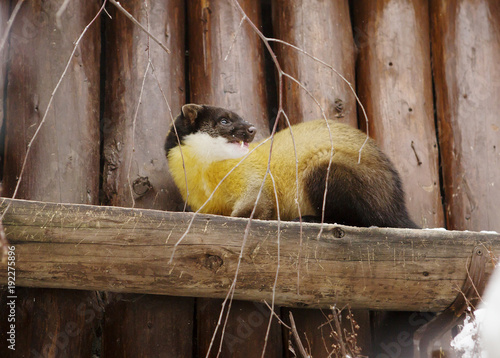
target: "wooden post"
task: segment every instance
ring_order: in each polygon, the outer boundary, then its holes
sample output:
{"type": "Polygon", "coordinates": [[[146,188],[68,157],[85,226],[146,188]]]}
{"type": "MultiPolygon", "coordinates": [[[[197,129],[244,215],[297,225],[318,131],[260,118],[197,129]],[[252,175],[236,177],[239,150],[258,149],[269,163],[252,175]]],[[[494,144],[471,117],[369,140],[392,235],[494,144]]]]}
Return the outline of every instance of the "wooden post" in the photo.
{"type": "MultiPolygon", "coordinates": [[[[354,47],[348,1],[344,0],[305,2],[301,0],[272,0],[272,6],[274,37],[296,46],[332,67],[355,87],[355,68],[354,47]]],[[[283,71],[293,77],[305,87],[307,91],[292,80],[284,76],[283,99],[284,109],[291,123],[295,123],[322,118],[322,109],[327,118],[336,119],[357,127],[356,102],[354,94],[344,80],[330,68],[314,60],[299,51],[282,44],[274,44],[283,71]]],[[[328,335],[324,336],[318,328],[328,320],[322,311],[302,310],[291,310],[300,329],[312,343],[310,347],[312,356],[322,356],[326,353],[325,346],[331,347],[335,340],[328,335]]],[[[363,325],[362,329],[369,333],[368,312],[356,311],[355,315],[363,325]]],[[[360,343],[368,353],[370,343],[368,340],[360,343]]],[[[287,319],[289,310],[284,310],[283,317],[287,319]]],[[[284,127],[286,123],[281,119],[280,126],[284,127]]],[[[362,336],[369,337],[369,334],[361,333],[362,336]]],[[[306,348],[308,344],[304,339],[303,343],[306,348]]],[[[291,354],[287,349],[287,355],[291,354]]]]}
{"type": "MultiPolygon", "coordinates": [[[[368,115],[368,124],[361,115],[358,120],[362,126],[392,160],[401,176],[410,215],[417,224],[423,227],[444,227],[444,218],[440,191],[438,149],[435,127],[433,102],[429,34],[429,12],[427,0],[385,0],[379,1],[357,0],[352,3],[354,23],[354,34],[358,48],[357,73],[357,91],[368,115]]],[[[426,319],[412,320],[418,314],[413,312],[392,312],[374,311],[372,313],[373,341],[372,356],[388,354],[383,348],[396,346],[403,356],[411,356],[413,347],[411,343],[412,334],[419,326],[415,322],[427,323],[426,319]],[[399,344],[397,336],[402,332],[407,332],[409,344],[399,344]]]]}
{"type": "MultiPolygon", "coordinates": [[[[225,107],[235,111],[258,128],[256,140],[267,137],[269,133],[269,126],[267,106],[265,69],[263,46],[258,36],[243,19],[242,15],[231,1],[220,1],[188,0],[188,33],[190,102],[216,105],[225,107]]],[[[253,303],[245,302],[234,302],[223,340],[221,357],[231,357],[241,355],[248,357],[261,357],[267,330],[268,316],[257,309],[253,303]],[[252,325],[252,318],[258,317],[258,324],[252,325]]],[[[198,339],[197,354],[202,357],[207,354],[221,309],[220,300],[198,299],[197,304],[198,339]]],[[[266,350],[266,356],[280,356],[282,351],[280,329],[278,325],[273,324],[266,350]]],[[[249,18],[259,27],[261,22],[260,2],[252,0],[238,1],[249,18]]],[[[221,339],[219,334],[214,341],[210,357],[217,355],[221,339]]],[[[221,331],[222,326],[217,329],[221,331]]]]}
{"type": "MultiPolygon", "coordinates": [[[[8,42],[7,40],[0,52],[0,130],[3,126],[4,118],[4,92],[6,80],[6,71],[8,48],[8,42]]],[[[7,28],[7,22],[9,18],[9,9],[10,1],[4,1],[0,3],[0,41],[4,35],[7,28]]]]}
{"type": "MultiPolygon", "coordinates": [[[[99,191],[99,123],[100,21],[95,22],[89,29],[79,45],[59,88],[53,99],[52,106],[47,108],[52,93],[63,72],[76,41],[98,11],[100,3],[92,1],[72,1],[60,18],[60,28],[57,24],[56,14],[63,2],[56,0],[45,1],[35,0],[23,4],[13,26],[10,38],[10,55],[5,116],[6,132],[4,183],[4,195],[12,195],[21,174],[21,168],[27,152],[27,145],[35,134],[44,117],[45,121],[31,147],[17,197],[57,202],[97,204],[99,191]]],[[[94,291],[32,289],[16,287],[16,356],[61,356],[76,357],[91,356],[93,339],[102,309],[94,291]]],[[[0,356],[10,356],[6,344],[1,344],[0,356]]],[[[2,319],[0,325],[4,333],[6,320],[2,319]]],[[[0,304],[5,307],[5,300],[0,304]]]]}
{"type": "MultiPolygon", "coordinates": [[[[187,4],[188,8],[188,36],[190,101],[195,103],[216,105],[230,109],[238,113],[257,127],[258,131],[255,141],[267,137],[269,133],[264,58],[264,49],[261,41],[246,22],[241,23],[242,15],[230,1],[224,2],[200,0],[188,0],[187,4]]],[[[260,5],[259,1],[245,0],[239,2],[246,14],[259,27],[261,20],[260,5]]]]}
{"type": "Polygon", "coordinates": [[[500,69],[498,65],[500,58],[500,2],[493,0],[463,0],[451,2],[439,0],[431,2],[432,49],[440,143],[445,193],[445,211],[448,227],[453,229],[484,230],[500,230],[500,150],[500,69]]]}
{"type": "MultiPolygon", "coordinates": [[[[368,125],[369,135],[375,139],[385,153],[390,157],[401,176],[411,217],[421,227],[444,227],[440,190],[437,140],[434,120],[429,35],[428,2],[423,0],[386,0],[380,1],[358,0],[353,2],[354,30],[359,52],[357,64],[357,83],[358,93],[368,115],[368,125]]],[[[361,115],[358,120],[363,128],[367,127],[365,120],[361,115]]]]}
{"type": "MultiPolygon", "coordinates": [[[[273,0],[273,25],[275,37],[298,47],[332,67],[355,87],[354,48],[348,0],[321,1],[317,0],[306,2],[302,0],[273,0]]],[[[285,111],[288,115],[291,123],[295,123],[322,118],[322,112],[311,95],[319,102],[327,118],[337,119],[357,127],[356,102],[354,95],[347,84],[330,68],[317,62],[299,51],[282,44],[275,44],[279,61],[283,71],[292,76],[305,87],[307,91],[289,78],[284,78],[283,99],[285,111]]]]}
{"type": "MultiPolygon", "coordinates": [[[[177,115],[185,101],[185,85],[184,4],[182,0],[156,1],[141,1],[129,0],[120,2],[123,7],[169,49],[168,54],[144,32],[114,6],[108,7],[112,18],[105,21],[105,49],[106,77],[105,104],[103,126],[104,160],[103,189],[107,202],[112,205],[168,210],[183,210],[183,201],[169,173],[164,148],[164,141],[173,118],[177,115]]],[[[153,295],[115,294],[108,293],[102,340],[103,356],[113,356],[190,357],[192,353],[193,335],[194,299],[153,295]]]]}

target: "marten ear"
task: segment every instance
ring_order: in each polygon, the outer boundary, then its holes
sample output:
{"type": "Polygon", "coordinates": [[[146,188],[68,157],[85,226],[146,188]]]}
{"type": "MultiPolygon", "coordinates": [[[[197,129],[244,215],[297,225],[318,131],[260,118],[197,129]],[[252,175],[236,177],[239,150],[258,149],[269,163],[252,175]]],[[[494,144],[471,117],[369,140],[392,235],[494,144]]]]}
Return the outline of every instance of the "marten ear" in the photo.
{"type": "Polygon", "coordinates": [[[187,104],[183,106],[182,107],[182,113],[185,118],[192,124],[194,124],[196,117],[197,119],[198,114],[203,108],[202,106],[195,104],[187,104]]]}

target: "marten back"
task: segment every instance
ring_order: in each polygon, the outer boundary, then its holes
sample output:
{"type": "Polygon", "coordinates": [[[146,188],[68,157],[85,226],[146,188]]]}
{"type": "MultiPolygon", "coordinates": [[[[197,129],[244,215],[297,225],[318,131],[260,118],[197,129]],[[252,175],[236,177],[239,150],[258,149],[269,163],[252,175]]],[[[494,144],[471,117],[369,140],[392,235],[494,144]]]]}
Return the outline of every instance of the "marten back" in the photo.
{"type": "Polygon", "coordinates": [[[412,228],[418,227],[409,217],[405,202],[405,196],[400,178],[390,160],[376,145],[372,139],[366,140],[366,134],[348,125],[333,121],[328,121],[328,127],[324,119],[292,125],[293,141],[288,128],[276,134],[271,169],[280,188],[290,187],[291,192],[295,186],[295,152],[298,162],[300,191],[306,196],[314,212],[314,221],[321,221],[326,183],[328,187],[326,196],[324,218],[324,222],[366,227],[370,226],[412,228]],[[280,181],[279,174],[286,172],[287,177],[280,181]],[[326,180],[331,157],[331,163],[328,180],[326,180]]]}

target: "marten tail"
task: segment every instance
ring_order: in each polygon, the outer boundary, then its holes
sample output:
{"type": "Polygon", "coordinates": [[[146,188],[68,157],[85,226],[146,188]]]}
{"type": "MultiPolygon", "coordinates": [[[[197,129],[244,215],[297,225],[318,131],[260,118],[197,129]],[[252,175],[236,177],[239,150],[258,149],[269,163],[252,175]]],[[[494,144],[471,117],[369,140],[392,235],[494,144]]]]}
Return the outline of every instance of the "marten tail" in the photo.
{"type": "MultiPolygon", "coordinates": [[[[387,158],[382,158],[382,165],[376,168],[368,168],[360,164],[355,164],[334,161],[331,165],[329,175],[324,217],[324,222],[363,227],[375,226],[382,227],[413,228],[419,228],[410,218],[406,207],[404,194],[399,176],[387,158]]],[[[314,172],[306,178],[305,186],[309,199],[319,218],[321,219],[328,165],[328,161],[319,167],[316,167],[314,172]]]]}

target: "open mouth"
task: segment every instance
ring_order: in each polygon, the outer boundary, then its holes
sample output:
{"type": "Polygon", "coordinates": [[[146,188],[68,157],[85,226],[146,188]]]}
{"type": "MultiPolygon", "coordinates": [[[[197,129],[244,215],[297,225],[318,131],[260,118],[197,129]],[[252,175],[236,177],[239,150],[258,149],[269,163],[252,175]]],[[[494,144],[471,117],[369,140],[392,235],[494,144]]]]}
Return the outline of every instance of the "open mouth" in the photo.
{"type": "Polygon", "coordinates": [[[238,146],[243,149],[243,148],[248,149],[249,145],[249,143],[244,141],[230,141],[230,143],[238,146]]]}

